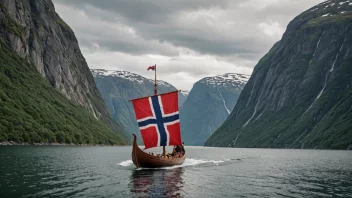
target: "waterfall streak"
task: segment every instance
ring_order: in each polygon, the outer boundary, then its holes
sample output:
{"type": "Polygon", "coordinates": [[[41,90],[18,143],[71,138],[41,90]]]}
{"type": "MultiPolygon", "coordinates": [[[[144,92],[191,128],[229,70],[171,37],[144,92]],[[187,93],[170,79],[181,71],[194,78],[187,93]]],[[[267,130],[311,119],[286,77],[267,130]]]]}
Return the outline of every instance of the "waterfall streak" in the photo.
{"type": "Polygon", "coordinates": [[[273,142],[274,144],[277,140],[278,139],[280,138],[281,134],[280,132],[278,136],[273,142]]]}
{"type": "Polygon", "coordinates": [[[302,133],[289,147],[289,148],[302,137],[304,133],[302,133]]]}
{"type": "Polygon", "coordinates": [[[294,55],[291,57],[291,61],[290,59],[289,64],[293,61],[294,55]]]}
{"type": "MultiPolygon", "coordinates": [[[[337,54],[331,67],[330,70],[326,73],[325,78],[324,85],[323,87],[315,99],[309,107],[304,113],[302,116],[306,114],[312,107],[319,98],[320,98],[324,91],[327,85],[328,80],[331,72],[334,71],[335,65],[340,53],[342,50],[347,38],[347,28],[349,27],[348,25],[345,29],[345,37],[343,43],[342,43],[338,53],[337,54]]],[[[319,39],[317,46],[318,46],[320,41],[319,39]]]]}
{"type": "Polygon", "coordinates": [[[262,115],[264,113],[260,113],[259,115],[254,121],[258,120],[262,115]]]}
{"type": "Polygon", "coordinates": [[[345,30],[345,37],[343,42],[339,50],[339,51],[336,56],[332,66],[330,70],[331,73],[333,70],[334,70],[337,59],[339,55],[342,50],[347,38],[347,28],[350,26],[347,26],[345,30]]]}
{"type": "Polygon", "coordinates": [[[227,109],[226,103],[219,89],[217,88],[218,91],[222,99],[223,103],[224,106],[228,114],[230,114],[231,113],[228,108],[227,109]]]}
{"type": "Polygon", "coordinates": [[[314,58],[320,43],[321,39],[325,32],[325,30],[320,37],[318,41],[315,49],[311,60],[310,59],[309,65],[310,65],[314,58]]]}
{"type": "Polygon", "coordinates": [[[236,137],[232,144],[232,146],[236,146],[235,145],[239,136],[242,132],[242,130],[236,137]]]}
{"type": "Polygon", "coordinates": [[[259,99],[257,103],[255,106],[254,111],[252,115],[242,127],[243,128],[247,126],[248,124],[253,118],[256,114],[258,105],[259,103],[259,99]]]}
{"type": "MultiPolygon", "coordinates": [[[[302,143],[301,148],[301,149],[305,149],[304,148],[305,143],[308,141],[308,138],[310,134],[307,134],[307,138],[306,136],[307,139],[302,143]]],[[[313,128],[313,130],[314,130],[314,129],[313,128]]]]}
{"type": "Polygon", "coordinates": [[[227,146],[227,147],[231,147],[232,143],[233,144],[235,140],[232,140],[227,146]]]}

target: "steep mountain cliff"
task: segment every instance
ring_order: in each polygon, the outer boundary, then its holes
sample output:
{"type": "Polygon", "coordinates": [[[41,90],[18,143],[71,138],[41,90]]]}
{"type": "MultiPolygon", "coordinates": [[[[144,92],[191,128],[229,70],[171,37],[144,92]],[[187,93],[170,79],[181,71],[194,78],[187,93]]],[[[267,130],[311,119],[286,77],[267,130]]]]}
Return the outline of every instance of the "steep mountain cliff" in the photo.
{"type": "Polygon", "coordinates": [[[17,133],[22,133],[21,138],[30,128],[34,130],[33,125],[27,126],[21,122],[29,122],[38,124],[38,133],[42,129],[55,135],[62,132],[72,139],[74,133],[78,133],[88,141],[88,134],[95,136],[94,131],[101,132],[102,137],[97,139],[103,143],[122,143],[126,142],[122,136],[122,130],[110,117],[85,60],[80,51],[77,40],[69,26],[61,19],[55,11],[54,6],[50,0],[35,1],[9,0],[0,0],[0,35],[2,59],[1,65],[2,85],[2,108],[8,108],[8,112],[0,111],[6,122],[1,123],[3,136],[9,136],[13,130],[17,133]],[[5,117],[23,113],[22,117],[13,118],[5,117]],[[62,123],[50,120],[48,118],[57,119],[62,119],[62,123]],[[92,118],[96,120],[89,123],[84,123],[92,118]],[[31,110],[37,111],[38,116],[34,114],[31,110]],[[108,125],[106,128],[101,121],[108,125]],[[44,106],[53,108],[44,109],[44,106]],[[44,88],[48,90],[43,94],[44,88]],[[39,106],[43,105],[43,110],[39,106]],[[107,134],[111,134],[108,139],[107,134]]]}
{"type": "Polygon", "coordinates": [[[234,107],[242,90],[249,78],[249,76],[241,74],[226,74],[212,77],[206,77],[195,83],[188,97],[180,111],[181,129],[183,139],[186,145],[203,145],[204,143],[210,136],[227,118],[234,107]]]}
{"type": "Polygon", "coordinates": [[[307,148],[352,149],[352,143],[352,29],[352,0],[343,1],[333,0],[321,3],[304,12],[293,20],[288,26],[282,38],[257,64],[251,77],[241,94],[239,99],[233,111],[227,120],[208,140],[204,145],[211,146],[248,147],[307,148]]]}
{"type": "MultiPolygon", "coordinates": [[[[116,71],[100,69],[91,69],[92,73],[95,78],[96,83],[99,90],[111,114],[118,123],[126,132],[131,133],[140,134],[137,122],[136,123],[135,115],[132,104],[130,101],[132,99],[153,95],[154,81],[146,78],[137,74],[125,71],[116,71]]],[[[158,93],[164,93],[177,90],[174,86],[166,82],[158,80],[157,82],[158,86],[158,93]]],[[[179,92],[179,106],[183,106],[181,105],[187,96],[187,92],[179,92]]]]}

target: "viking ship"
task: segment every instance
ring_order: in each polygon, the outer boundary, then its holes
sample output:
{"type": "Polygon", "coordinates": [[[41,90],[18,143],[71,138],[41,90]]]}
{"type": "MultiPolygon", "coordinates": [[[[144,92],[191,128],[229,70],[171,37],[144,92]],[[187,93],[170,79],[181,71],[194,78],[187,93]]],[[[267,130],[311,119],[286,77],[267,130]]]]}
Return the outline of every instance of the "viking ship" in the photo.
{"type": "Polygon", "coordinates": [[[149,152],[149,153],[144,152],[137,144],[137,138],[135,134],[133,134],[132,159],[137,168],[156,168],[177,165],[181,165],[185,160],[186,156],[181,137],[178,103],[178,91],[176,91],[160,94],[157,93],[156,65],[152,66],[149,66],[147,70],[153,70],[155,78],[154,83],[154,95],[131,100],[134,110],[140,133],[145,147],[144,150],[157,147],[163,147],[163,151],[161,155],[154,154],[149,152]],[[179,149],[182,149],[181,152],[174,152],[170,154],[166,154],[165,146],[175,146],[179,149]]]}

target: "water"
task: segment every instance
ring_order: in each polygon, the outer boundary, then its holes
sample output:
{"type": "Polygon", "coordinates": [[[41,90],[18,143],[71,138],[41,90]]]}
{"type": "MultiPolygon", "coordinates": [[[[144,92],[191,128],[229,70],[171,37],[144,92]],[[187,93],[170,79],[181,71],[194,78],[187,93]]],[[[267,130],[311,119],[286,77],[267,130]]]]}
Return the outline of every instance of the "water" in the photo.
{"type": "Polygon", "coordinates": [[[173,197],[310,197],[352,197],[352,151],[302,150],[247,149],[220,148],[186,147],[188,157],[183,165],[164,169],[136,169],[130,159],[131,147],[86,147],[0,146],[0,197],[173,197]]]}

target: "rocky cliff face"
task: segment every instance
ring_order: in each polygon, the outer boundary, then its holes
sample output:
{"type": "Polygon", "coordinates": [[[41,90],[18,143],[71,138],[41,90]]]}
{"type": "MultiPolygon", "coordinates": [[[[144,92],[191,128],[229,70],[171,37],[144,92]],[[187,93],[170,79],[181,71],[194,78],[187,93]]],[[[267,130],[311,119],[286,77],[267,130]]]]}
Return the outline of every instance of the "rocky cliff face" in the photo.
{"type": "Polygon", "coordinates": [[[195,83],[191,91],[180,112],[181,127],[182,137],[186,145],[203,145],[204,143],[210,136],[227,118],[234,107],[242,90],[249,78],[249,76],[241,74],[226,74],[212,77],[207,77],[195,83]]]}
{"type": "Polygon", "coordinates": [[[309,148],[322,148],[343,149],[352,148],[352,47],[352,0],[345,1],[331,0],[319,4],[304,12],[293,20],[288,26],[282,38],[257,64],[251,77],[244,89],[234,109],[229,118],[209,139],[205,145],[212,146],[245,147],[309,148]]]}
{"type": "MultiPolygon", "coordinates": [[[[1,63],[2,69],[6,68],[7,64],[12,64],[10,60],[17,59],[26,60],[26,64],[21,63],[22,67],[28,67],[28,65],[34,65],[36,72],[54,88],[73,104],[77,105],[86,109],[97,122],[101,120],[118,133],[122,135],[122,130],[111,118],[100,95],[86,62],[80,51],[77,40],[73,32],[70,28],[58,15],[55,11],[53,3],[49,0],[30,0],[26,1],[18,0],[0,0],[0,41],[4,54],[13,54],[7,63],[1,63]],[[6,50],[9,49],[11,53],[6,50]]],[[[15,74],[9,75],[8,70],[1,70],[6,77],[14,78],[15,74]]],[[[37,81],[38,89],[42,88],[42,81],[37,81]]],[[[47,92],[53,94],[57,97],[58,96],[51,89],[47,92]]],[[[44,100],[49,105],[55,100],[50,101],[44,100]]],[[[26,76],[19,77],[24,79],[29,76],[30,73],[26,76]]],[[[66,104],[66,102],[60,100],[60,104],[66,104]]],[[[83,120],[77,117],[77,123],[83,120]]],[[[12,98],[15,100],[21,100],[21,98],[12,98]]],[[[18,75],[25,75],[19,71],[18,75]]],[[[34,79],[38,79],[34,77],[33,82],[36,87],[34,79]]],[[[21,83],[16,86],[23,86],[21,83]]],[[[43,95],[38,95],[39,99],[43,95]]],[[[55,105],[59,104],[58,101],[55,105]]]]}
{"type": "Polygon", "coordinates": [[[57,89],[70,100],[79,105],[89,110],[96,119],[102,119],[108,122],[109,116],[94,82],[94,79],[90,72],[86,62],[80,51],[77,40],[73,32],[70,28],[59,16],[55,11],[53,3],[49,0],[38,1],[34,0],[25,1],[19,0],[0,0],[1,10],[0,14],[1,22],[1,26],[0,35],[9,46],[21,57],[26,58],[33,63],[40,74],[49,81],[51,85],[57,89]]]}
{"type": "MultiPolygon", "coordinates": [[[[123,128],[126,132],[131,133],[140,134],[134,111],[130,100],[137,98],[153,95],[154,81],[150,79],[144,77],[130,72],[124,71],[116,71],[100,69],[92,69],[92,73],[95,78],[97,86],[111,114],[114,118],[123,128]]],[[[168,83],[163,81],[157,81],[159,94],[173,91],[177,90],[175,87],[168,83]]],[[[182,106],[183,101],[185,101],[187,96],[187,92],[179,92],[179,106],[182,106]]]]}

